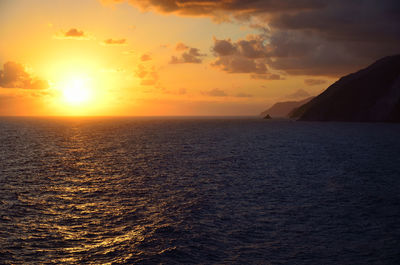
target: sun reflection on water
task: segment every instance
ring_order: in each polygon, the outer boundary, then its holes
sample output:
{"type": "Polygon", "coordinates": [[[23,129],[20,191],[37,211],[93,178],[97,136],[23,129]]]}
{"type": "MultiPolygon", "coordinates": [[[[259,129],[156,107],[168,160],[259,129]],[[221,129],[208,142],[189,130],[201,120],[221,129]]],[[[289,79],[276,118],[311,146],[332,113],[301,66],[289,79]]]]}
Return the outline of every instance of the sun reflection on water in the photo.
{"type": "MultiPolygon", "coordinates": [[[[63,151],[59,161],[66,170],[57,177],[56,185],[44,186],[47,196],[47,203],[49,207],[44,211],[44,216],[48,216],[47,227],[52,233],[58,237],[60,242],[65,242],[62,248],[57,250],[65,253],[68,258],[61,259],[62,262],[77,262],[82,261],[82,255],[95,255],[106,256],[111,252],[118,251],[119,247],[125,243],[133,247],[139,242],[144,241],[143,232],[145,228],[139,224],[122,222],[120,221],[126,213],[126,206],[113,197],[113,185],[120,185],[112,182],[113,176],[107,173],[106,165],[107,161],[99,160],[97,148],[82,132],[81,128],[76,126],[70,128],[64,136],[63,141],[59,143],[59,148],[63,151]]],[[[113,261],[123,262],[131,257],[132,253],[119,254],[113,261]]]]}

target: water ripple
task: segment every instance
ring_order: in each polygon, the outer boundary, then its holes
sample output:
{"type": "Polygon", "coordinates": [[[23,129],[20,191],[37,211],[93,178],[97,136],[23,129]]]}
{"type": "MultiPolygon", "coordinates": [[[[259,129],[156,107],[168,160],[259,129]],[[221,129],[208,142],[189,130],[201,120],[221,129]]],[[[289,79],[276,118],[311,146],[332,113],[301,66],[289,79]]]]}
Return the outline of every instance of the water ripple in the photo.
{"type": "Polygon", "coordinates": [[[381,124],[267,122],[254,119],[198,119],[66,118],[62,119],[0,118],[0,263],[9,264],[154,264],[213,264],[398,264],[400,240],[400,157],[399,124],[381,124]]]}

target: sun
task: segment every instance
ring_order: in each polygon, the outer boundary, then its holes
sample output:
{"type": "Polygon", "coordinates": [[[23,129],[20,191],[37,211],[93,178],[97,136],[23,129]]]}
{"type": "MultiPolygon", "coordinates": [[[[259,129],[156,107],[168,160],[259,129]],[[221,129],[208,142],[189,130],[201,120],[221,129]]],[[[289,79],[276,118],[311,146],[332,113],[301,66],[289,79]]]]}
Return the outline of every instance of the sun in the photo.
{"type": "Polygon", "coordinates": [[[78,76],[71,77],[64,81],[61,87],[63,101],[71,105],[81,105],[89,103],[92,99],[93,94],[91,82],[90,78],[78,76]]]}
{"type": "Polygon", "coordinates": [[[103,82],[99,82],[99,79],[104,81],[104,77],[100,75],[95,71],[86,70],[75,67],[74,71],[69,71],[65,67],[62,72],[49,82],[52,90],[52,99],[48,101],[54,111],[54,115],[69,116],[81,116],[104,115],[104,112],[107,107],[108,100],[111,98],[109,94],[106,94],[106,89],[104,86],[103,82]]]}

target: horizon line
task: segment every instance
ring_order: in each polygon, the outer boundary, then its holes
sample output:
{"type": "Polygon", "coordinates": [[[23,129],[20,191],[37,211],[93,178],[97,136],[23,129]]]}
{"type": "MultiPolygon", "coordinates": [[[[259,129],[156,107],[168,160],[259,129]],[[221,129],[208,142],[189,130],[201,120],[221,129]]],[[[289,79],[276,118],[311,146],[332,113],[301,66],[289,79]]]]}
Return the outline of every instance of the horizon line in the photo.
{"type": "Polygon", "coordinates": [[[147,118],[156,117],[161,118],[165,117],[166,118],[171,117],[184,118],[199,117],[199,118],[203,117],[207,118],[208,117],[214,117],[218,118],[218,117],[222,118],[227,117],[236,117],[240,118],[253,117],[258,117],[261,115],[0,115],[0,118],[93,118],[119,118],[117,117],[124,118],[142,118],[140,117],[147,118]]]}

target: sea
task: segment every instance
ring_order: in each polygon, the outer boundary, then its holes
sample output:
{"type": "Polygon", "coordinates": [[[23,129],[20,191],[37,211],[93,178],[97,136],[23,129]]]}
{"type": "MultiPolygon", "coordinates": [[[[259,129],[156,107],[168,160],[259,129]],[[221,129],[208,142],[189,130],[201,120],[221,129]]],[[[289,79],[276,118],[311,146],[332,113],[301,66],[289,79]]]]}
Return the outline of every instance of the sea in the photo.
{"type": "Polygon", "coordinates": [[[400,264],[400,124],[368,123],[307,122],[284,120],[266,120],[250,117],[137,117],[52,118],[2,117],[0,121],[0,264],[353,264],[400,264]]]}

